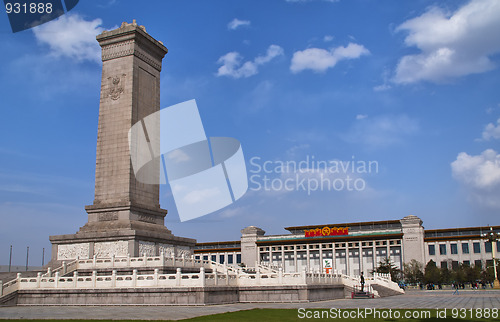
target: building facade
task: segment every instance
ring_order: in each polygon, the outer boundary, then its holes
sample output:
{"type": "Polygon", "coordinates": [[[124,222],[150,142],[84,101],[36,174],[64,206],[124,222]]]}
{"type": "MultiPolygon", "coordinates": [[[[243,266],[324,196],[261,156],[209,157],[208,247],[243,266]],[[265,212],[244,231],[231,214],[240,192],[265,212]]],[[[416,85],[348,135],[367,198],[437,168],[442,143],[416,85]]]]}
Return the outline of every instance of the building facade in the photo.
{"type": "MultiPolygon", "coordinates": [[[[251,226],[241,230],[242,235],[240,241],[197,243],[194,250],[195,258],[206,259],[234,266],[254,267],[260,265],[282,268],[284,272],[317,271],[324,271],[329,268],[348,275],[359,275],[361,271],[368,277],[383,259],[389,258],[399,268],[414,259],[424,265],[430,260],[434,260],[439,267],[455,268],[460,264],[479,266],[483,268],[492,265],[492,244],[481,238],[481,234],[489,231],[490,227],[477,227],[425,230],[421,219],[412,215],[399,220],[394,220],[324,225],[285,227],[289,234],[266,236],[264,231],[257,227],[251,226]]],[[[494,231],[500,232],[500,226],[493,226],[494,231]]],[[[500,252],[500,241],[495,246],[500,252]]]]}

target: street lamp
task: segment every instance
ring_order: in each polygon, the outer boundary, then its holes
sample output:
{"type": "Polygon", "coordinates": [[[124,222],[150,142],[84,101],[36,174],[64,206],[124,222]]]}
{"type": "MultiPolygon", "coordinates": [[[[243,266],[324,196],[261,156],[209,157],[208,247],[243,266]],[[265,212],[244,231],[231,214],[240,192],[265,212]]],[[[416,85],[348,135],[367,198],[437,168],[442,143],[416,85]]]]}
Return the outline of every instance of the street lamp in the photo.
{"type": "Polygon", "coordinates": [[[493,227],[490,227],[490,232],[481,234],[482,237],[486,239],[491,243],[492,249],[493,266],[494,270],[494,286],[495,290],[500,288],[500,284],[497,275],[496,262],[496,258],[495,254],[496,250],[496,241],[500,239],[500,233],[496,232],[493,231],[493,227]]]}

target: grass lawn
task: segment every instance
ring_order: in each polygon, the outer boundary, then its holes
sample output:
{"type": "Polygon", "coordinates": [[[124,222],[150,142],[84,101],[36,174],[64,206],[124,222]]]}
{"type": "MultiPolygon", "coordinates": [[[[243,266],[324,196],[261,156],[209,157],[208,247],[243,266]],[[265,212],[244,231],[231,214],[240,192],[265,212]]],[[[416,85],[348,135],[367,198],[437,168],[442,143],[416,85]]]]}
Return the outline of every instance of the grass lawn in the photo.
{"type": "Polygon", "coordinates": [[[392,317],[383,315],[379,319],[372,316],[355,316],[352,318],[343,318],[338,315],[348,314],[342,312],[346,311],[350,314],[358,313],[356,309],[342,309],[340,313],[337,311],[337,317],[330,313],[328,309],[307,309],[300,313],[300,319],[298,309],[254,309],[242,311],[225,313],[188,319],[182,321],[202,322],[207,321],[236,321],[240,322],[251,321],[296,321],[319,320],[344,321],[363,321],[370,322],[389,321],[393,322],[400,321],[490,321],[500,321],[500,318],[495,313],[494,318],[475,318],[476,311],[472,311],[473,318],[470,318],[471,311],[465,311],[465,315],[470,314],[464,319],[460,319],[459,313],[463,316],[464,312],[456,311],[454,313],[450,310],[446,310],[446,318],[442,311],[440,318],[437,318],[437,310],[433,309],[431,310],[392,310],[392,317]],[[421,316],[423,311],[430,312],[431,318],[404,318],[405,311],[416,314],[415,311],[421,316]],[[396,311],[400,313],[401,318],[398,319],[393,316],[397,315],[396,311]],[[320,318],[314,318],[315,316],[320,318]]]}
{"type": "MultiPolygon", "coordinates": [[[[478,316],[478,314],[484,314],[486,311],[479,309],[471,311],[453,311],[449,309],[445,312],[433,309],[429,310],[420,309],[410,310],[398,310],[378,309],[379,313],[379,317],[369,316],[356,316],[358,309],[342,309],[337,311],[337,316],[328,309],[306,309],[299,312],[297,309],[253,309],[206,316],[183,320],[180,321],[192,321],[196,322],[213,321],[235,321],[239,322],[252,321],[266,322],[267,321],[292,321],[317,320],[348,321],[352,322],[357,321],[375,322],[384,321],[396,322],[401,321],[500,321],[498,309],[495,314],[486,318],[478,316]],[[353,316],[350,318],[343,318],[344,314],[353,316]],[[410,318],[405,318],[405,313],[410,314],[410,318]],[[423,317],[423,314],[430,314],[430,317],[423,317]],[[401,318],[396,318],[397,314],[398,311],[401,318]],[[459,318],[461,313],[464,318],[459,318]],[[440,318],[437,318],[437,314],[440,314],[440,318]],[[392,313],[392,317],[387,315],[392,313]],[[420,314],[420,318],[415,316],[420,314]],[[412,315],[417,318],[411,318],[412,315]]],[[[28,322],[46,322],[50,321],[67,322],[137,322],[137,320],[14,320],[17,322],[27,321],[28,322]]]]}

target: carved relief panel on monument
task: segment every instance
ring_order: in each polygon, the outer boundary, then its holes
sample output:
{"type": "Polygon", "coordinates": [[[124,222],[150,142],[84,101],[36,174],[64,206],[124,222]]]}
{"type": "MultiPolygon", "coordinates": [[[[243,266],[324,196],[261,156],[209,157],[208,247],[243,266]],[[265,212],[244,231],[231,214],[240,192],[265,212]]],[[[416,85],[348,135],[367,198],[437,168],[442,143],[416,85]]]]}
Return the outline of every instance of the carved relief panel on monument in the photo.
{"type": "Polygon", "coordinates": [[[89,258],[89,243],[77,243],[75,244],[69,244],[65,245],[65,244],[58,245],[57,252],[57,260],[63,260],[81,258],[89,258]]]}
{"type": "Polygon", "coordinates": [[[190,257],[192,255],[192,251],[190,247],[184,246],[177,246],[177,252],[176,256],[181,257],[184,255],[186,257],[190,257]]]}
{"type": "Polygon", "coordinates": [[[156,256],[155,245],[155,243],[153,242],[139,241],[139,256],[145,256],[143,255],[150,256],[156,256]]]}
{"type": "Polygon", "coordinates": [[[175,253],[175,249],[173,245],[165,244],[159,244],[159,254],[164,253],[164,256],[171,257],[173,253],[174,255],[175,253]]]}
{"type": "Polygon", "coordinates": [[[114,256],[128,256],[128,241],[114,241],[112,242],[96,242],[94,245],[94,255],[100,258],[108,258],[114,256]]]}
{"type": "Polygon", "coordinates": [[[108,96],[113,100],[117,100],[121,97],[120,96],[124,91],[123,83],[122,79],[124,79],[126,75],[127,74],[120,74],[122,75],[117,75],[110,77],[108,77],[109,85],[108,96]]]}

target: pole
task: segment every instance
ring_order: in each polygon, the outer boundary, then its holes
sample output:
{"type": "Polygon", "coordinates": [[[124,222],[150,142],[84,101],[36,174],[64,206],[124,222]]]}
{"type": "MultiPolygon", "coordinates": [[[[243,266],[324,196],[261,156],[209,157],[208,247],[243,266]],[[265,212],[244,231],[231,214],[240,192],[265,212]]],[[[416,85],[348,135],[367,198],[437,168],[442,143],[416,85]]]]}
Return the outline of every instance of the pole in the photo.
{"type": "Polygon", "coordinates": [[[10,245],[10,252],[9,263],[9,267],[8,271],[11,272],[11,268],[12,256],[12,245],[10,245]]]}
{"type": "Polygon", "coordinates": [[[45,248],[43,248],[42,253],[42,268],[44,265],[44,258],[45,248]]]}
{"type": "Polygon", "coordinates": [[[500,284],[498,279],[497,272],[496,255],[495,257],[496,252],[496,248],[497,244],[496,238],[491,241],[492,247],[493,266],[494,272],[494,287],[495,289],[499,289],[500,288],[500,284]]]}
{"type": "Polygon", "coordinates": [[[26,271],[28,271],[28,267],[29,261],[28,263],[29,255],[29,245],[27,248],[26,266],[26,271]]]}

